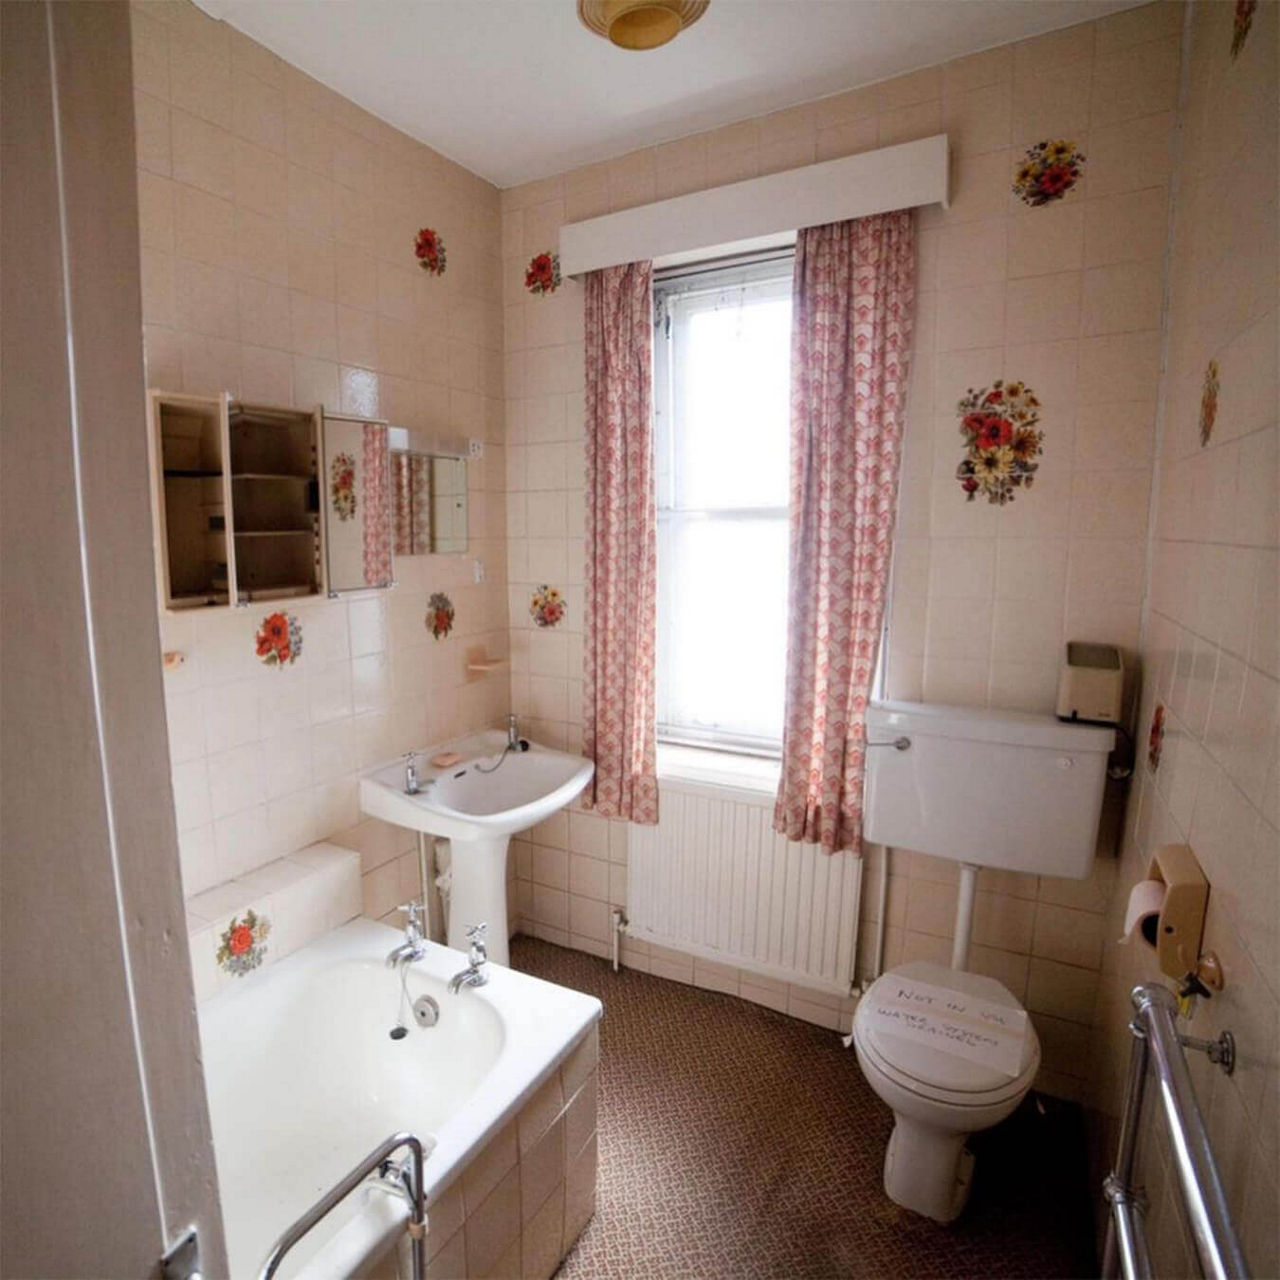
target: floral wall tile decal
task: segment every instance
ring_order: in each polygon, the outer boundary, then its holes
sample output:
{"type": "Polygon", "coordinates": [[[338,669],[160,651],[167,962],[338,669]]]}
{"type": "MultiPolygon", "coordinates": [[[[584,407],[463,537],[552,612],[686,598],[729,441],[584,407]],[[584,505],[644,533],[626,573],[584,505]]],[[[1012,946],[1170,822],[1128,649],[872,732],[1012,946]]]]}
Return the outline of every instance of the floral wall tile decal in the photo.
{"type": "Polygon", "coordinates": [[[1230,56],[1233,61],[1238,57],[1243,48],[1250,31],[1258,0],[1236,0],[1233,24],[1233,30],[1230,56]]]}
{"type": "Polygon", "coordinates": [[[1148,747],[1148,762],[1153,772],[1159,768],[1163,746],[1165,711],[1163,704],[1157,704],[1154,709],[1149,732],[1148,747]]]}
{"type": "Polygon", "coordinates": [[[1199,412],[1199,436],[1201,447],[1207,446],[1211,438],[1216,419],[1220,386],[1219,377],[1219,367],[1216,360],[1211,359],[1207,365],[1203,381],[1199,412]]]}
{"type": "Polygon", "coordinates": [[[1004,505],[1014,499],[1016,488],[1031,486],[1039,464],[1033,460],[1043,453],[1043,431],[1037,430],[1040,402],[1025,383],[997,380],[988,388],[970,389],[957,406],[961,419],[960,430],[965,442],[965,456],[957,468],[957,479],[969,502],[982,493],[991,504],[1004,505]]]}
{"type": "Polygon", "coordinates": [[[545,252],[533,256],[525,273],[525,286],[528,291],[536,295],[553,293],[561,286],[560,260],[557,252],[545,252]]]}
{"type": "Polygon", "coordinates": [[[256,636],[256,652],[265,664],[282,668],[295,662],[302,652],[302,625],[294,614],[283,612],[274,612],[265,617],[256,636]]]}
{"type": "Polygon", "coordinates": [[[560,590],[543,583],[533,593],[530,604],[530,614],[536,626],[544,628],[554,627],[564,618],[566,610],[562,594],[560,590]]]}
{"type": "Polygon", "coordinates": [[[1024,159],[1016,170],[1012,190],[1030,207],[1039,207],[1062,198],[1080,179],[1085,156],[1078,149],[1075,143],[1068,140],[1043,140],[1027,149],[1024,159]]]}
{"type": "Polygon", "coordinates": [[[430,274],[438,276],[443,275],[446,269],[446,250],[442,237],[432,228],[424,227],[419,230],[415,239],[415,255],[421,268],[430,274]]]}
{"type": "Polygon", "coordinates": [[[271,922],[250,908],[240,917],[233,918],[222,934],[216,956],[216,962],[223,970],[237,977],[242,977],[261,965],[266,952],[266,940],[271,930],[271,922]]]}
{"type": "Polygon", "coordinates": [[[448,636],[453,628],[455,616],[455,608],[449,596],[442,592],[436,592],[429,597],[427,614],[425,619],[426,625],[435,639],[440,640],[448,636]]]}
{"type": "Polygon", "coordinates": [[[333,457],[330,468],[330,488],[332,509],[340,521],[347,521],[355,516],[357,504],[355,489],[355,460],[350,453],[338,452],[333,457]]]}

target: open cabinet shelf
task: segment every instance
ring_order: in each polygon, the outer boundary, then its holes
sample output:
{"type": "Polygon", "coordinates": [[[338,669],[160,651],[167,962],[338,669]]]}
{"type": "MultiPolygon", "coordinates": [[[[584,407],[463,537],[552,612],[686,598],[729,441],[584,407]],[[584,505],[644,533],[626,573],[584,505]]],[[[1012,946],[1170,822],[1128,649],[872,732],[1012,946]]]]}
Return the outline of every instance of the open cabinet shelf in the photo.
{"type": "Polygon", "coordinates": [[[157,565],[163,606],[172,610],[322,594],[324,587],[318,471],[319,411],[244,404],[222,397],[194,397],[154,391],[149,395],[157,535],[157,565]]]}

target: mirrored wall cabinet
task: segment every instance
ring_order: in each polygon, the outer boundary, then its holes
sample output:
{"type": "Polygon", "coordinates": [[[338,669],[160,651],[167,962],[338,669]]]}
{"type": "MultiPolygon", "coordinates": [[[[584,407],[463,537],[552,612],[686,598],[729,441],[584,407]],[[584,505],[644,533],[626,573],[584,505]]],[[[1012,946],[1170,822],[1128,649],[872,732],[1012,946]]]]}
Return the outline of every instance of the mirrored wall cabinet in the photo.
{"type": "Polygon", "coordinates": [[[317,595],[325,590],[318,478],[320,411],[245,404],[227,397],[197,397],[153,391],[148,396],[158,579],[163,606],[173,610],[317,595]]]}
{"type": "Polygon", "coordinates": [[[148,396],[158,583],[163,607],[173,610],[388,588],[393,584],[393,554],[463,553],[467,546],[467,474],[464,442],[449,442],[377,421],[304,409],[243,403],[228,396],[200,397],[154,390],[148,396]]]}

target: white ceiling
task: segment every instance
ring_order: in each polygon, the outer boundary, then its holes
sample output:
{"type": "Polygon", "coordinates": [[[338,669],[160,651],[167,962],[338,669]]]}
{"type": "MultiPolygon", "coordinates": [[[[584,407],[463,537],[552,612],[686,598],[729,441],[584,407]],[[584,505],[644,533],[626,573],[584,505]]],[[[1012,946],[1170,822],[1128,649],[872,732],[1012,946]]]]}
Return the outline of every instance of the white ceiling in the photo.
{"type": "Polygon", "coordinates": [[[661,50],[621,52],[579,24],[575,0],[196,0],[199,5],[379,117],[503,188],[646,146],[733,122],[1133,6],[1143,0],[713,0],[702,20],[661,50]]]}

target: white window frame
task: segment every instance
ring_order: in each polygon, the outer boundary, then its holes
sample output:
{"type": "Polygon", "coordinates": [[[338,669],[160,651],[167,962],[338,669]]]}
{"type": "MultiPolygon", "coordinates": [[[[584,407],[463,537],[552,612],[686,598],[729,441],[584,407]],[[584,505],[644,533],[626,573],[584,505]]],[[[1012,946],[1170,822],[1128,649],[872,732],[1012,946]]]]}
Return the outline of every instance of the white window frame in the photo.
{"type": "MultiPolygon", "coordinates": [[[[674,405],[679,398],[679,384],[683,363],[672,350],[679,334],[671,334],[664,301],[672,294],[736,294],[745,285],[759,294],[791,297],[794,250],[787,247],[728,262],[694,264],[660,273],[655,282],[654,409],[659,566],[669,559],[669,549],[675,528],[699,520],[734,521],[789,520],[789,506],[697,509],[680,504],[675,463],[674,405]]],[[[658,666],[657,735],[658,741],[775,759],[781,756],[781,738],[766,738],[725,730],[670,723],[662,673],[671,669],[672,628],[663,622],[672,616],[671,588],[660,569],[658,587],[657,662],[658,666]]]]}

